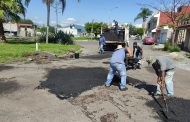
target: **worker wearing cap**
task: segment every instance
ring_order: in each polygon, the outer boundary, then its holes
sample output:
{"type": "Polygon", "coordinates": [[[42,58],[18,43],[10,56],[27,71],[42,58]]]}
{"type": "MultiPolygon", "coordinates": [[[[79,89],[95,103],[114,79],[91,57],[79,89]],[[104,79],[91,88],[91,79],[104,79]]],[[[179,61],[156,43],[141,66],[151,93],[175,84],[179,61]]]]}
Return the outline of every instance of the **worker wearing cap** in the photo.
{"type": "Polygon", "coordinates": [[[100,35],[99,44],[99,53],[102,54],[104,53],[104,49],[103,48],[105,44],[105,38],[103,34],[100,35]]]}
{"type": "Polygon", "coordinates": [[[163,87],[166,86],[167,94],[169,96],[173,96],[174,94],[173,82],[173,78],[175,66],[174,61],[168,57],[162,56],[161,56],[156,59],[156,60],[152,65],[152,66],[154,69],[158,77],[157,80],[157,90],[155,94],[156,95],[160,95],[161,93],[160,87],[163,87]],[[163,85],[164,83],[164,86],[163,85]]]}
{"type": "Polygon", "coordinates": [[[134,42],[133,45],[133,57],[139,59],[139,60],[143,58],[143,52],[142,47],[143,49],[142,45],[141,45],[136,42],[134,42]]]}
{"type": "Polygon", "coordinates": [[[129,48],[127,47],[123,48],[125,47],[122,47],[122,45],[118,45],[116,49],[113,53],[110,61],[110,67],[109,72],[107,76],[107,79],[105,83],[105,86],[108,87],[110,86],[114,76],[116,72],[116,70],[119,74],[121,79],[120,86],[120,90],[123,91],[127,90],[126,83],[126,79],[127,77],[125,64],[126,54],[126,53],[130,54],[128,55],[131,56],[131,52],[129,48]]]}

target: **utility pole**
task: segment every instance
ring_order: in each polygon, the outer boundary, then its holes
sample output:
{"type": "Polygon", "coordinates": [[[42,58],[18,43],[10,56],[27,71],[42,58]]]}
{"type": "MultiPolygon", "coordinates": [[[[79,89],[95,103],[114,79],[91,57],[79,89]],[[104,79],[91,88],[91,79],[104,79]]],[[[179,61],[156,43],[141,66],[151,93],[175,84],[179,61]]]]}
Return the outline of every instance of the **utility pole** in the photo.
{"type": "Polygon", "coordinates": [[[91,40],[92,40],[93,28],[94,19],[93,18],[92,22],[91,35],[91,40]]]}
{"type": "Polygon", "coordinates": [[[56,24],[55,29],[55,33],[57,33],[58,25],[58,14],[60,13],[59,10],[60,9],[62,8],[59,8],[59,6],[60,2],[57,0],[55,0],[55,2],[54,6],[51,7],[55,8],[56,18],[56,24]]]}

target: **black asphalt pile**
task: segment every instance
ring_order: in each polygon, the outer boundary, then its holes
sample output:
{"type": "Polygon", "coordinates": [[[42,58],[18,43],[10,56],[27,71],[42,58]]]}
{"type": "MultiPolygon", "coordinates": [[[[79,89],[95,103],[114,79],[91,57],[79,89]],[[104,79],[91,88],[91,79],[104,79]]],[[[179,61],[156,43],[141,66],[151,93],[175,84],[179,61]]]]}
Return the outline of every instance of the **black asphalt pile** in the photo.
{"type": "Polygon", "coordinates": [[[154,100],[153,101],[149,101],[147,104],[149,107],[154,108],[156,112],[157,112],[159,116],[163,121],[172,122],[190,122],[190,100],[188,100],[181,98],[171,97],[166,100],[168,105],[168,113],[165,109],[165,105],[163,100],[162,97],[161,97],[157,99],[154,97],[153,96],[154,100]]]}
{"type": "Polygon", "coordinates": [[[82,92],[90,90],[95,87],[103,85],[105,78],[107,74],[107,70],[104,70],[106,69],[99,67],[95,68],[91,68],[73,67],[69,67],[71,68],[63,69],[54,69],[49,72],[47,76],[47,80],[43,81],[40,81],[40,83],[38,87],[35,89],[48,89],[50,93],[54,94],[60,99],[67,99],[72,97],[76,97],[82,93],[82,92]]]}

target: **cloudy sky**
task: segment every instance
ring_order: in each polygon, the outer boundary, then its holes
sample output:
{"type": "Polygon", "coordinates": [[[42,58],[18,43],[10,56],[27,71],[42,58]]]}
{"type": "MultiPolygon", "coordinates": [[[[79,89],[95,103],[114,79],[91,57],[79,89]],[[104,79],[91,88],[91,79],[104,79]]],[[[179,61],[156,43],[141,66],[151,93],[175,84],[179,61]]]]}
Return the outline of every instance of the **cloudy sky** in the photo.
{"type": "MultiPolygon", "coordinates": [[[[132,23],[138,25],[142,23],[142,20],[137,20],[139,21],[134,22],[134,19],[139,12],[140,10],[143,6],[139,5],[139,3],[150,3],[150,1],[156,1],[154,0],[130,0],[130,3],[129,0],[83,0],[79,3],[75,0],[66,0],[66,6],[65,10],[63,14],[62,14],[60,9],[59,14],[59,24],[62,25],[66,25],[76,23],[74,24],[79,24],[83,25],[87,22],[91,22],[92,20],[100,22],[111,23],[114,19],[118,21],[120,23],[132,23]]],[[[42,3],[42,0],[31,0],[31,2],[27,10],[26,18],[31,19],[36,23],[43,25],[43,24],[46,25],[47,12],[45,4],[42,3]]],[[[55,10],[52,6],[51,11],[51,17],[50,19],[51,25],[54,25],[56,22],[55,10]]]]}

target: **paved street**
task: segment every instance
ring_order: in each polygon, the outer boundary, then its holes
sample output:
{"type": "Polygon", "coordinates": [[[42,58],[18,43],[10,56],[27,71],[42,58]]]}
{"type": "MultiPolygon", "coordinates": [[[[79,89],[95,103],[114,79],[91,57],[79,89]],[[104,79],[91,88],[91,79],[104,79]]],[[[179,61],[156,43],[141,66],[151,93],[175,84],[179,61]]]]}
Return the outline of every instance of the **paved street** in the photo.
{"type": "MultiPolygon", "coordinates": [[[[112,52],[106,52],[102,55],[98,54],[98,41],[85,41],[83,42],[76,42],[83,47],[83,51],[79,59],[58,60],[47,64],[25,63],[19,63],[0,65],[0,121],[5,122],[29,122],[33,121],[38,122],[143,122],[148,120],[150,122],[169,121],[190,121],[190,93],[190,82],[189,59],[185,58],[180,58],[180,60],[176,60],[177,68],[174,76],[175,98],[168,99],[169,113],[162,112],[162,108],[164,105],[162,99],[157,97],[154,97],[150,94],[155,91],[156,76],[153,70],[145,61],[147,59],[154,58],[155,56],[164,55],[172,57],[171,53],[153,49],[153,46],[149,45],[145,45],[143,49],[145,54],[143,61],[142,69],[132,70],[127,70],[128,80],[128,91],[122,92],[118,89],[119,78],[115,77],[114,84],[109,88],[105,88],[103,85],[107,75],[109,66],[109,60],[112,52]]],[[[131,40],[132,45],[133,40],[131,40]]]]}

